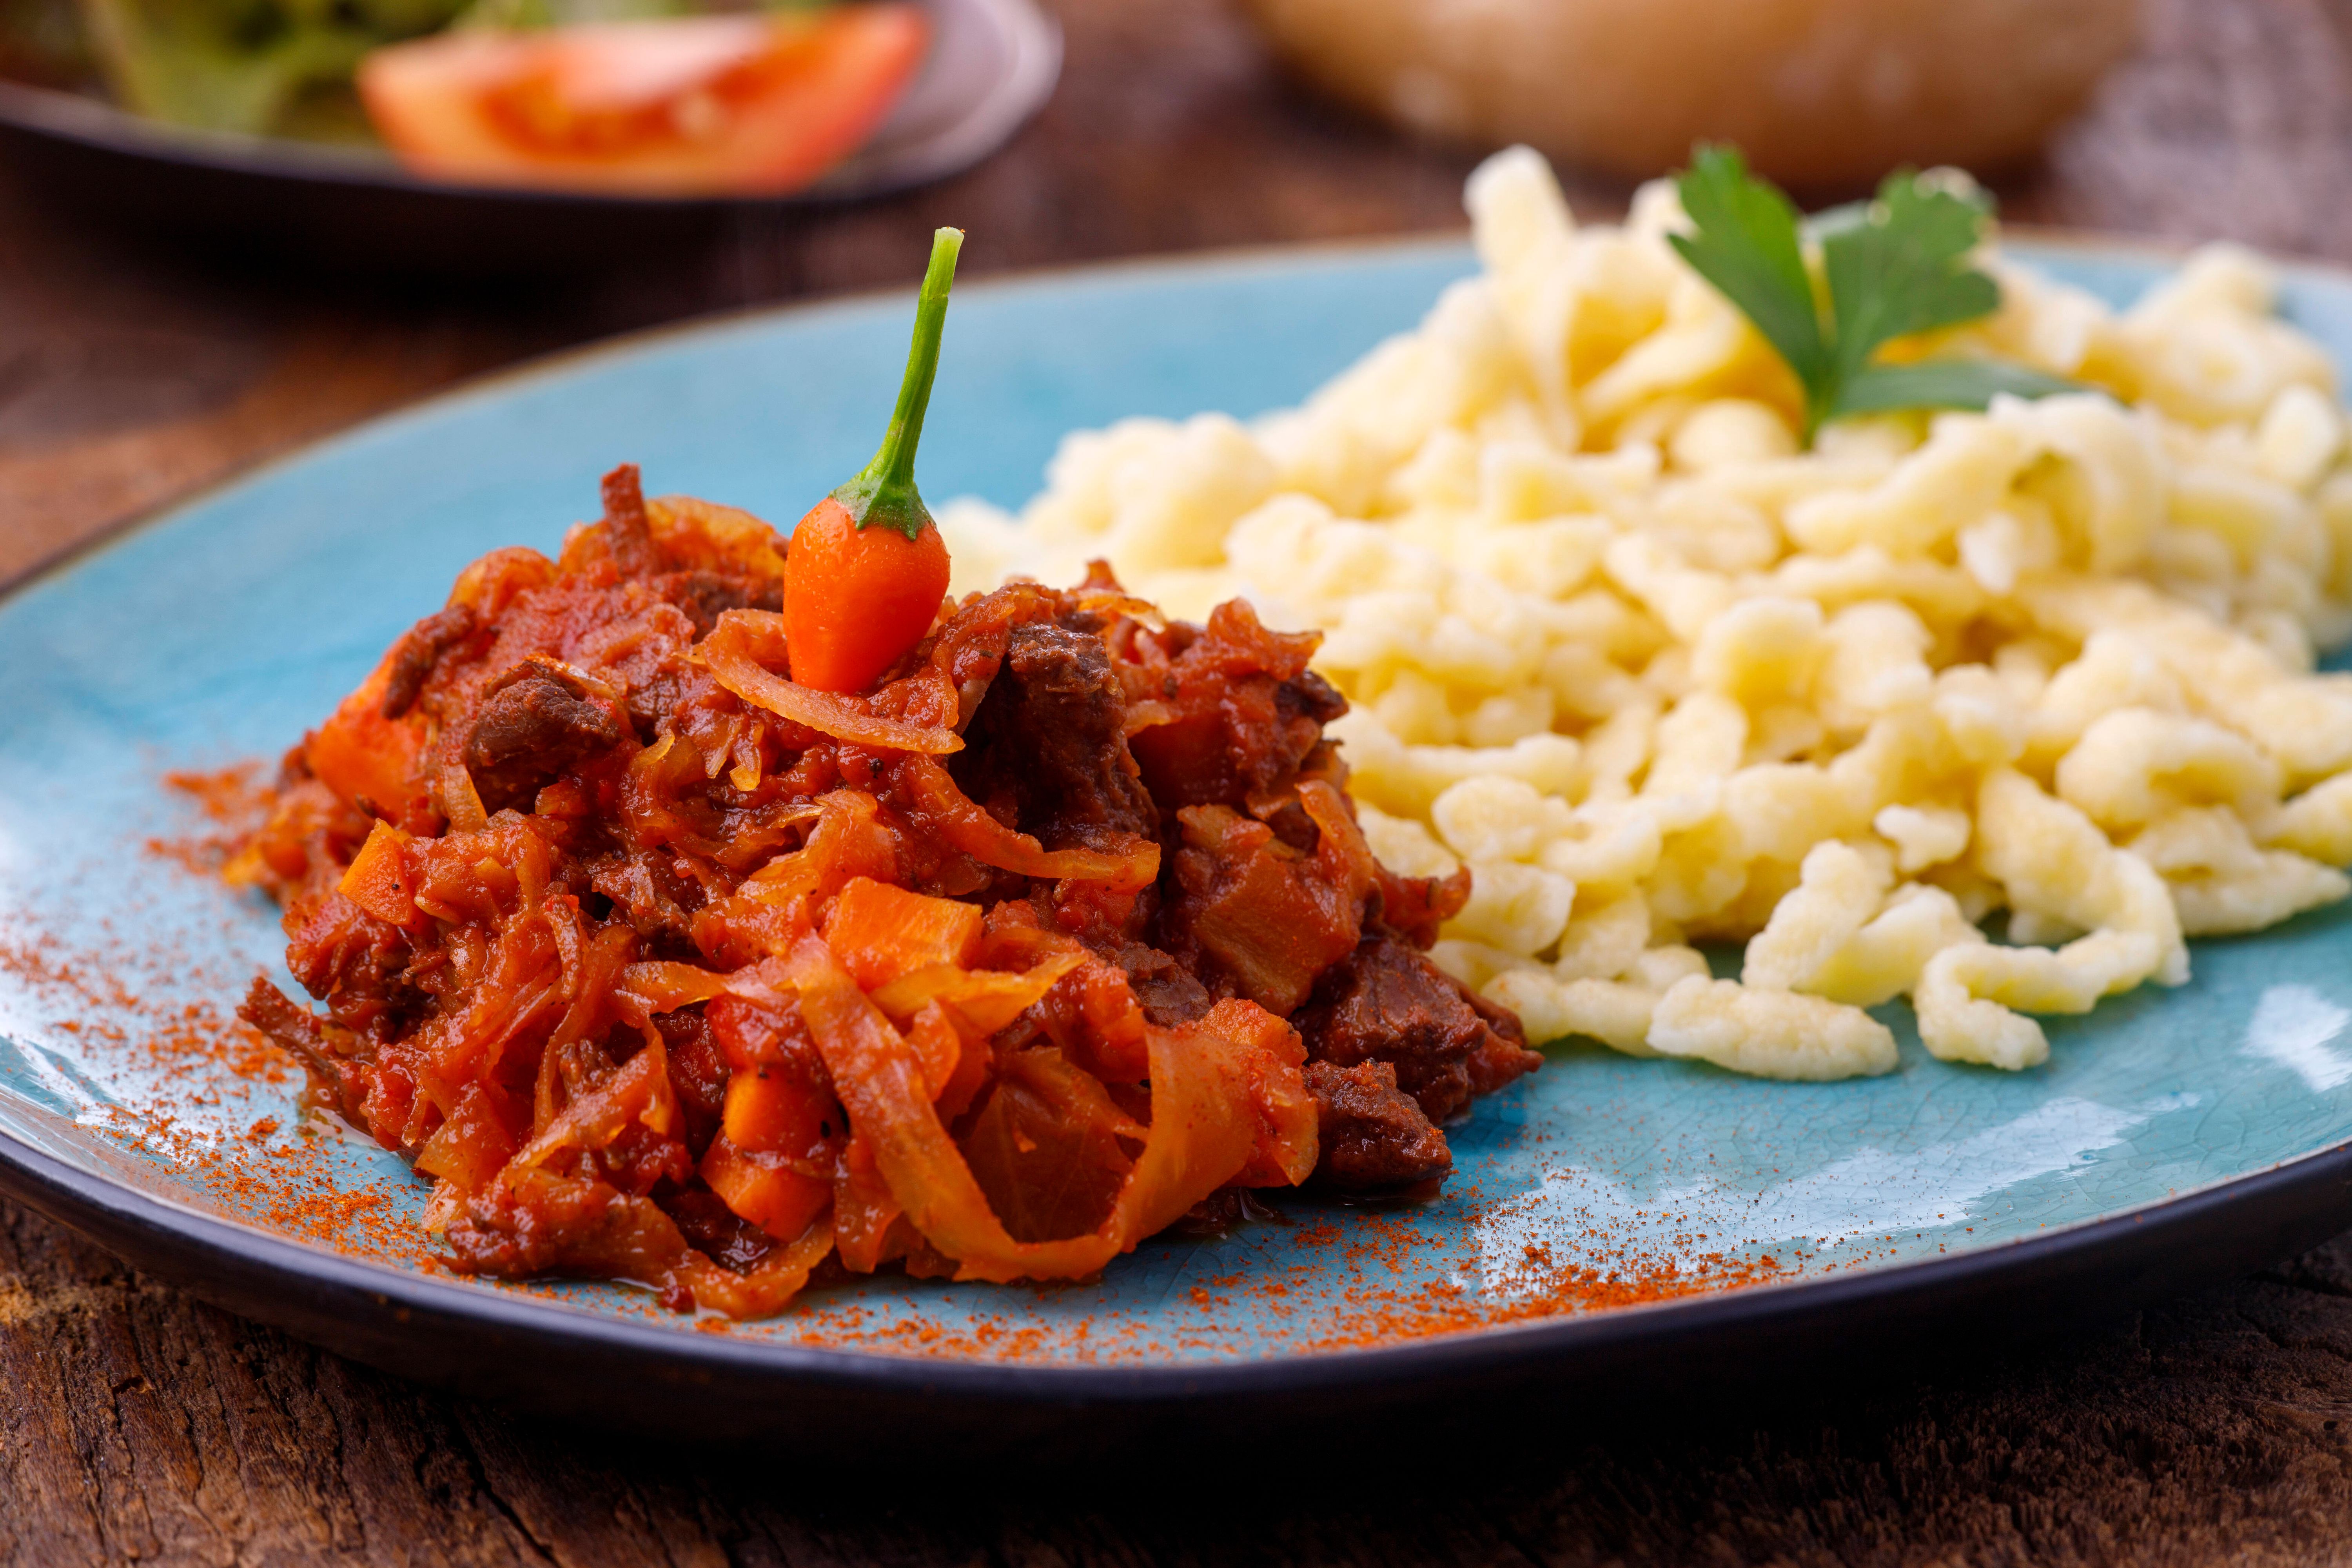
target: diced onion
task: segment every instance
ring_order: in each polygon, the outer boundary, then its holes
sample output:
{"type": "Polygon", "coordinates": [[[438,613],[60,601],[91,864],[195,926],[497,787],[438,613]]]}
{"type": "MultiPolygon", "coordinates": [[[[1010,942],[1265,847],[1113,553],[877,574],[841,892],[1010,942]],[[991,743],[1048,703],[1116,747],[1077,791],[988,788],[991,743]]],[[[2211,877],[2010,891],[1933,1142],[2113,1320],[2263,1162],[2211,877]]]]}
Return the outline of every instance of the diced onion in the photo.
{"type": "Polygon", "coordinates": [[[743,700],[806,728],[854,745],[932,755],[951,753],[963,748],[963,740],[950,729],[911,724],[874,714],[856,697],[803,687],[767,669],[752,658],[748,645],[760,623],[752,617],[781,619],[765,611],[726,611],[698,649],[704,664],[719,685],[743,700]]]}
{"type": "Polygon", "coordinates": [[[924,1062],[817,937],[798,942],[789,960],[803,1015],[851,1121],[871,1147],[877,1166],[910,1222],[938,1250],[959,1262],[957,1279],[1081,1279],[1175,1220],[1249,1164],[1257,1141],[1257,1114],[1251,1086],[1249,1044],[1221,1030],[1221,1011],[1248,1005],[1229,1003],[1182,1030],[1150,1029],[1152,1118],[1144,1147],[1104,1225],[1095,1232],[1061,1240],[1016,1242],[995,1215],[929,1099],[924,1062]]]}
{"type": "Polygon", "coordinates": [[[1158,876],[1160,851],[1158,843],[1139,837],[1131,848],[1116,853],[1085,849],[1046,850],[1037,839],[1004,826],[963,793],[945,768],[929,757],[912,756],[900,763],[899,774],[947,843],[985,864],[1034,878],[1108,881],[1122,889],[1142,888],[1158,876]]]}

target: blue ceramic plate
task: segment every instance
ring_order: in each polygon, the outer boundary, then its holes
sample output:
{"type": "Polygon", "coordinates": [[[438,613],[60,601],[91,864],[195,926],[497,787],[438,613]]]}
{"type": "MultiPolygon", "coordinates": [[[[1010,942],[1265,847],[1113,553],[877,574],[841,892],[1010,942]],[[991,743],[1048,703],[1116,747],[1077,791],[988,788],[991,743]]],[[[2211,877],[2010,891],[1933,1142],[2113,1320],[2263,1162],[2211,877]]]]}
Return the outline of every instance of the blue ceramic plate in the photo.
{"type": "MultiPolygon", "coordinates": [[[[502,543],[553,547],[615,461],[641,462],[653,490],[693,492],[787,521],[866,456],[895,389],[909,303],[898,297],[766,313],[629,342],[495,380],[352,432],[174,511],[23,587],[0,605],[0,1187],[221,1301],[379,1363],[549,1405],[704,1430],[878,1432],[910,1410],[978,1431],[1181,1413],[1331,1412],[1374,1398],[1528,1385],[1544,1378],[1754,1360],[1937,1322],[2008,1329],[2261,1261],[2352,1224],[2352,915],[2326,910],[2252,939],[2197,943],[2193,984],[2114,999],[2085,1018],[2053,1020],[2051,1064],[2014,1076],[1933,1061],[1907,1032],[1901,1070],[1872,1081],[1790,1086],[1569,1047],[1452,1134],[1460,1172],[1441,1201],[1416,1209],[1347,1210],[1300,1198],[1222,1238],[1159,1238],[1083,1287],[956,1287],[887,1278],[816,1291],[778,1321],[702,1332],[629,1287],[475,1283],[436,1269],[415,1226],[425,1190],[396,1158],[299,1110],[295,1075],[228,1047],[221,1019],[254,971],[282,976],[274,910],[185,866],[205,818],[162,774],[275,756],[336,700],[474,555],[502,543]]],[[[1451,242],[1105,268],[960,290],[923,459],[929,493],[1024,500],[1063,432],[1132,414],[1252,413],[1291,403],[1422,311],[1472,260],[1451,242]]],[[[2021,256],[2119,302],[2150,285],[2168,263],[2116,249],[2041,245],[2021,256]]],[[[2352,279],[2290,270],[2286,314],[2352,362],[2352,279]]]]}

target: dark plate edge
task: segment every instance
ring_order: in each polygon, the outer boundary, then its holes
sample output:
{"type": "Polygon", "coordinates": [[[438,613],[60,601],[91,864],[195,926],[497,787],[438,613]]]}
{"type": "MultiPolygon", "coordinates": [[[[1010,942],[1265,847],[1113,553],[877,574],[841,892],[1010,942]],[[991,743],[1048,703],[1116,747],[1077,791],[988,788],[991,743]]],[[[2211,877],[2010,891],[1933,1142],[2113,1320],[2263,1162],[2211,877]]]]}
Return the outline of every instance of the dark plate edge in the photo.
{"type": "Polygon", "coordinates": [[[1458,1389],[1532,1373],[1573,1371],[1572,1361],[1605,1351],[1643,1360],[1716,1342],[1801,1339],[1808,1324],[1845,1335],[1918,1332],[2034,1279],[2045,1288],[2105,1278],[2116,1303],[2152,1300],[2308,1248],[2352,1222],[2352,1142],[2146,1206],[2052,1230],[2046,1235],[1932,1259],[1365,1348],[1258,1360],[1171,1364],[1074,1364],[921,1358],[881,1352],[821,1349],[627,1321],[484,1288],[443,1282],[333,1253],[198,1212],[84,1173],[0,1132],[0,1192],[219,1305],[394,1372],[431,1378],[446,1373],[452,1334],[482,1349],[528,1343],[543,1362],[519,1382],[539,1386],[550,1350],[572,1363],[659,1367],[670,1382],[751,1384],[840,1391],[877,1389],[991,1404],[1152,1405],[1244,1395],[1403,1392],[1441,1380],[1458,1389]]]}

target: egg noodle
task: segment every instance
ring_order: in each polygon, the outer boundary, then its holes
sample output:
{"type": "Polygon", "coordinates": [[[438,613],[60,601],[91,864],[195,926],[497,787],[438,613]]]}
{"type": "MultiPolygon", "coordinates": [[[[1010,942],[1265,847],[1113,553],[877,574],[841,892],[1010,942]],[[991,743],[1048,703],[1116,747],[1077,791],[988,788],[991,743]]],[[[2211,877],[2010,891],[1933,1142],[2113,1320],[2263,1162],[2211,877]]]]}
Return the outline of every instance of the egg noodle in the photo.
{"type": "Polygon", "coordinates": [[[1434,954],[1451,972],[1520,1014],[1531,1040],[1588,1036],[1626,1053],[1701,1058],[1738,1072],[1816,1080],[1892,1069],[1895,1037],[1864,1009],[1906,995],[1935,1057],[2019,1069],[2048,1057],[2037,1014],[2082,1014],[2116,992],[2189,978],[2186,936],[2255,931],[2352,892],[2352,676],[2314,673],[2315,651],[2352,636],[2352,463],[2330,363],[2316,343],[2274,317],[2272,275],[2246,251],[2210,247],[2126,312],[1986,254],[2003,303],[1985,320],[1893,346],[1888,358],[1997,355],[2095,389],[1964,412],[1833,422],[1801,451],[1798,384],[1748,321],[1664,242],[1685,222],[1670,184],[1644,186],[1623,227],[1576,225],[1543,160],[1522,148],[1490,159],[1467,186],[1481,273],[1447,289],[1419,330],[1387,342],[1297,409],[1257,419],[1134,420],[1068,437],[1019,521],[968,501],[942,515],[963,592],[1019,574],[1067,584],[1096,556],[1175,616],[1245,594],[1274,624],[1328,631],[1315,664],[1354,704],[1337,724],[1371,847],[1407,875],[1473,867],[1476,890],[1434,954]],[[1746,943],[1738,981],[1712,979],[1698,941],[1746,943]]]}

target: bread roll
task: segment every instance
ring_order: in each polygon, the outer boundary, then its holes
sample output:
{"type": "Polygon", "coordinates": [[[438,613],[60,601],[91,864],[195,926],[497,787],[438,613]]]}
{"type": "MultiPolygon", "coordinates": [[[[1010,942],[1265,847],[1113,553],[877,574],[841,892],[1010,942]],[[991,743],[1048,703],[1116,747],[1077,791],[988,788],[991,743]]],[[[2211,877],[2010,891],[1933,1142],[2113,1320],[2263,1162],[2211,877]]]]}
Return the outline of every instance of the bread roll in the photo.
{"type": "Polygon", "coordinates": [[[2100,74],[2135,43],[2139,0],[1244,0],[1293,69],[1337,96],[1417,131],[1450,140],[1493,145],[1525,141],[1568,163],[1640,178],[1682,165],[1696,139],[1735,142],[1765,174],[1793,184],[1842,184],[1868,180],[1900,163],[1990,168],[2027,155],[2084,100],[2100,74]]]}

